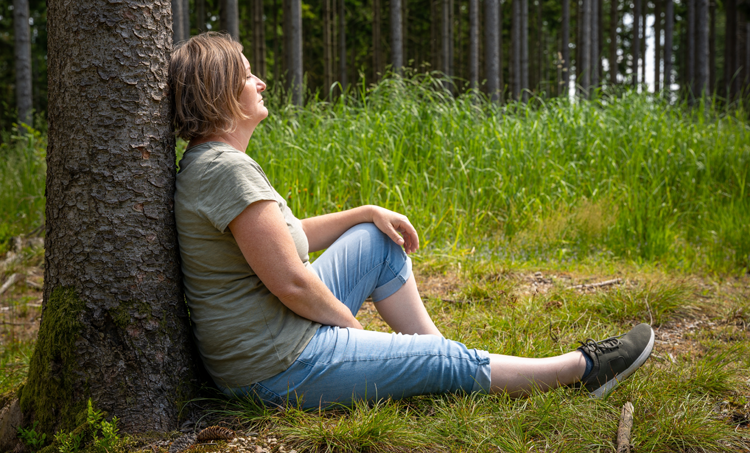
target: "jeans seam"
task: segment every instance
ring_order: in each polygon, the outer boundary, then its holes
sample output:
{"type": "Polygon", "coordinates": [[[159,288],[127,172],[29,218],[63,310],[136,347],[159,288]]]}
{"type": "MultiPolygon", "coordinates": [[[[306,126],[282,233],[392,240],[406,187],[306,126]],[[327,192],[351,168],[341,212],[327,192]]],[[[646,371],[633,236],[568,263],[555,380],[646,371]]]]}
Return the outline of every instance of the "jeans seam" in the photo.
{"type": "MultiPolygon", "coordinates": [[[[425,353],[412,353],[403,355],[396,356],[382,357],[369,359],[367,358],[361,358],[340,360],[335,362],[317,362],[312,366],[320,365],[329,366],[333,364],[357,362],[366,362],[383,361],[408,358],[430,356],[457,359],[464,361],[469,361],[477,363],[477,365],[485,365],[485,358],[476,359],[469,357],[465,357],[441,354],[425,353]]],[[[486,359],[488,363],[490,359],[486,359]]]]}

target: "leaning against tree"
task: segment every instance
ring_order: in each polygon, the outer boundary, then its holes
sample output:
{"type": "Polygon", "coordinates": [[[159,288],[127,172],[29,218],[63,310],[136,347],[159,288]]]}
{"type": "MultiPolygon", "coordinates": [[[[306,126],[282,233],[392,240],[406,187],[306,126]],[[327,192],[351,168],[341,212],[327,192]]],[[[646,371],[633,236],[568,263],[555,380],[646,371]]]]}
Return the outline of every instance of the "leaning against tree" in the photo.
{"type": "Polygon", "coordinates": [[[222,34],[206,33],[193,37],[174,51],[170,65],[170,81],[177,134],[189,142],[177,175],[175,209],[186,296],[201,357],[214,382],[229,396],[250,395],[272,405],[292,404],[307,408],[349,403],[355,399],[402,398],[415,395],[454,392],[505,392],[514,396],[564,385],[584,386],[594,396],[606,395],[647,360],[655,343],[653,329],[642,323],[626,334],[601,341],[586,340],[577,350],[556,357],[526,358],[492,354],[444,338],[427,313],[418,292],[408,255],[419,248],[418,234],[405,216],[374,205],[298,220],[265,175],[261,166],[245,153],[253,131],[268,114],[262,98],[265,84],[253,74],[239,44],[222,34]],[[366,297],[371,297],[380,315],[395,333],[365,331],[355,317],[366,297]],[[311,264],[307,253],[326,250],[311,264]]]}

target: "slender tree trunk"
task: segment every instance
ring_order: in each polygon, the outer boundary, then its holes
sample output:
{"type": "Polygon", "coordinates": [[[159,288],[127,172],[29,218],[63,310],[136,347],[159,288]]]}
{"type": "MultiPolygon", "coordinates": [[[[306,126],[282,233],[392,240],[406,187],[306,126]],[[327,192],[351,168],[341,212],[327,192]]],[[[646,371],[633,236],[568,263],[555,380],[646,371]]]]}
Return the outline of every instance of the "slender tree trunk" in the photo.
{"type": "Polygon", "coordinates": [[[581,7],[581,13],[580,17],[581,23],[581,46],[580,55],[581,75],[580,84],[583,96],[588,96],[589,90],[591,83],[591,54],[592,56],[591,46],[592,42],[591,37],[592,33],[591,26],[591,4],[592,0],[583,0],[581,7]]]}
{"type": "Polygon", "coordinates": [[[695,26],[696,22],[695,11],[695,0],[686,0],[687,4],[687,29],[686,33],[687,43],[687,55],[686,66],[687,84],[688,92],[695,95],[695,43],[696,31],[695,26]]]}
{"type": "Polygon", "coordinates": [[[604,12],[603,14],[604,4],[603,0],[595,0],[598,2],[597,9],[597,32],[598,36],[597,53],[597,57],[595,61],[597,67],[599,84],[601,84],[604,80],[603,57],[602,59],[605,40],[604,42],[604,12]]]}
{"type": "Polygon", "coordinates": [[[184,39],[186,40],[191,37],[190,11],[189,0],[182,0],[183,4],[181,14],[182,12],[183,27],[184,39]]]}
{"type": "Polygon", "coordinates": [[[186,39],[184,29],[184,21],[180,20],[183,14],[183,8],[184,4],[183,0],[171,0],[172,14],[174,20],[172,24],[173,34],[173,41],[176,43],[182,42],[186,39]]]}
{"type": "Polygon", "coordinates": [[[633,37],[631,53],[632,53],[632,81],[633,87],[637,87],[638,83],[638,74],[640,54],[640,27],[641,5],[641,0],[634,0],[633,23],[633,37]]]}
{"type": "Polygon", "coordinates": [[[644,91],[647,91],[647,86],[645,86],[646,80],[646,72],[647,38],[647,28],[648,6],[648,0],[644,0],[644,2],[641,17],[641,41],[640,39],[641,47],[640,53],[641,57],[641,67],[640,65],[641,74],[640,79],[644,85],[644,91]]]}
{"type": "Polygon", "coordinates": [[[303,96],[304,91],[303,82],[303,64],[302,41],[302,17],[301,0],[289,0],[289,87],[291,91],[293,105],[302,106],[304,101],[303,96]]]}
{"type": "Polygon", "coordinates": [[[708,0],[696,0],[696,12],[695,10],[696,26],[695,59],[695,80],[694,91],[696,96],[701,97],[706,96],[708,89],[709,74],[708,63],[708,37],[709,33],[708,18],[708,0]]]}
{"type": "Polygon", "coordinates": [[[609,50],[609,59],[608,57],[610,85],[614,87],[617,83],[618,66],[617,47],[617,27],[619,22],[618,13],[618,0],[610,0],[609,39],[610,37],[609,50]]]}
{"type": "Polygon", "coordinates": [[[536,59],[536,72],[533,87],[536,90],[541,93],[544,77],[545,47],[544,49],[544,32],[542,10],[544,1],[540,0],[537,3],[537,22],[536,26],[537,30],[537,46],[535,55],[536,59]]]}
{"type": "Polygon", "coordinates": [[[499,95],[499,101],[504,102],[505,85],[504,80],[504,57],[503,34],[502,30],[503,24],[503,5],[501,0],[497,0],[498,5],[497,8],[497,20],[498,26],[497,30],[498,40],[498,63],[499,95]]]}
{"type": "Polygon", "coordinates": [[[408,25],[408,13],[407,0],[401,0],[402,10],[401,17],[402,31],[401,40],[402,44],[401,48],[402,54],[402,64],[407,65],[409,60],[408,59],[408,50],[407,46],[408,40],[408,25]]]}
{"type": "Polygon", "coordinates": [[[562,96],[569,96],[570,69],[570,50],[569,46],[570,26],[570,0],[562,0],[562,19],[560,35],[561,55],[561,79],[558,93],[562,96]]]}
{"type": "Polygon", "coordinates": [[[599,75],[598,71],[599,65],[599,38],[598,19],[599,15],[598,8],[598,0],[590,0],[591,14],[590,20],[591,26],[591,56],[590,60],[591,64],[591,87],[596,88],[599,83],[599,75]]]}
{"type": "Polygon", "coordinates": [[[583,44],[582,40],[583,34],[583,0],[574,0],[576,21],[575,40],[576,57],[575,64],[576,71],[575,74],[575,86],[578,87],[582,76],[582,67],[581,63],[583,44]]]}
{"type": "Polygon", "coordinates": [[[339,61],[339,73],[340,71],[339,79],[343,90],[346,90],[348,84],[347,75],[347,56],[346,33],[346,15],[345,0],[339,0],[339,49],[340,54],[339,61]]]}
{"type": "Polygon", "coordinates": [[[13,8],[14,32],[16,87],[16,103],[18,114],[18,118],[19,132],[23,132],[22,124],[33,125],[32,110],[32,74],[29,11],[29,7],[28,0],[13,0],[13,8]]]}
{"type": "Polygon", "coordinates": [[[392,62],[394,70],[399,73],[401,72],[404,64],[403,53],[403,33],[401,0],[390,0],[390,16],[391,38],[391,44],[392,62]]]}
{"type": "MultiPolygon", "coordinates": [[[[469,0],[469,76],[470,86],[473,90],[478,88],[479,70],[479,54],[478,17],[478,0],[469,0]]],[[[488,78],[488,85],[489,83],[489,76],[488,78]]],[[[496,89],[492,91],[498,91],[496,89]]]]}
{"type": "Polygon", "coordinates": [[[235,40],[239,41],[239,26],[238,5],[237,0],[220,0],[220,29],[228,33],[235,40]]]}
{"type": "Polygon", "coordinates": [[[383,59],[381,41],[381,12],[382,10],[380,0],[373,0],[372,6],[373,8],[373,37],[372,35],[373,43],[372,42],[373,50],[373,80],[378,80],[383,71],[383,59]]]}
{"type": "Polygon", "coordinates": [[[522,92],[522,80],[521,57],[521,42],[522,38],[521,27],[521,22],[522,18],[521,11],[521,4],[522,0],[512,0],[512,88],[512,95],[515,100],[519,100],[522,92]]]}
{"type": "Polygon", "coordinates": [[[324,84],[323,91],[324,95],[328,96],[332,93],[330,91],[334,81],[333,62],[332,29],[332,16],[331,0],[322,0],[323,26],[323,46],[324,84]]]}
{"type": "Polygon", "coordinates": [[[441,38],[442,22],[442,13],[441,6],[443,0],[431,0],[430,3],[431,10],[430,14],[431,50],[431,65],[434,70],[442,70],[442,42],[441,38]]]}
{"type": "Polygon", "coordinates": [[[442,0],[442,6],[441,13],[442,11],[441,30],[441,44],[443,65],[441,70],[449,80],[452,76],[451,71],[452,62],[451,61],[451,35],[450,30],[451,26],[450,17],[450,0],[442,0]]]}
{"type": "Polygon", "coordinates": [[[500,101],[500,93],[502,89],[500,82],[500,49],[499,38],[501,34],[501,25],[499,20],[500,0],[484,0],[485,12],[485,61],[488,93],[492,101],[500,101]]]}
{"type": "Polygon", "coordinates": [[[662,20],[661,16],[662,10],[662,0],[655,0],[654,17],[655,17],[654,26],[654,92],[657,93],[660,91],[661,63],[661,26],[662,20]]]}
{"type": "Polygon", "coordinates": [[[730,99],[734,98],[735,91],[733,88],[737,63],[736,59],[737,51],[737,0],[725,0],[725,15],[726,19],[725,30],[725,55],[724,72],[726,96],[730,99]]]}
{"type": "Polygon", "coordinates": [[[674,7],[673,0],[666,0],[665,11],[665,22],[664,45],[664,90],[668,92],[671,91],[672,79],[672,65],[673,43],[674,15],[674,7]]]}
{"type": "Polygon", "coordinates": [[[175,224],[172,210],[175,175],[175,156],[169,102],[165,89],[172,42],[170,0],[85,1],[48,3],[49,123],[47,156],[45,264],[43,311],[36,349],[30,362],[29,377],[20,397],[24,416],[39,422],[36,430],[50,438],[57,429],[69,431],[77,426],[76,418],[90,397],[95,406],[118,418],[123,432],[170,431],[177,428],[179,402],[189,400],[195,376],[186,306],[183,299],[175,224]],[[121,30],[140,30],[125,35],[121,30]]]}
{"type": "Polygon", "coordinates": [[[709,89],[712,94],[716,89],[716,0],[711,0],[709,6],[710,21],[709,24],[709,89]]]}
{"type": "Polygon", "coordinates": [[[521,0],[521,72],[521,81],[522,97],[524,102],[528,99],[529,79],[529,50],[528,27],[528,0],[521,0]]]}
{"type": "Polygon", "coordinates": [[[206,5],[205,0],[195,0],[195,13],[196,17],[195,19],[196,27],[199,33],[206,31],[206,5]]]}
{"type": "Polygon", "coordinates": [[[253,51],[252,55],[253,59],[252,72],[263,79],[267,78],[266,61],[265,28],[263,19],[264,15],[263,6],[263,0],[252,0],[252,7],[251,11],[252,15],[252,28],[253,40],[252,45],[253,51]]]}

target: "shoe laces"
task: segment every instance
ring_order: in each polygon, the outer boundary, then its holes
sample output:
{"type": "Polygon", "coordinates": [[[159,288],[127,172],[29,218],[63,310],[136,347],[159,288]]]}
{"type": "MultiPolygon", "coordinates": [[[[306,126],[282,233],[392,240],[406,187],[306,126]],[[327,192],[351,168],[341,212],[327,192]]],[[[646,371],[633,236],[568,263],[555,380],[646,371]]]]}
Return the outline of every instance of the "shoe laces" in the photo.
{"type": "Polygon", "coordinates": [[[597,351],[603,354],[607,350],[611,350],[616,349],[622,344],[620,340],[620,336],[604,339],[606,340],[596,341],[590,338],[585,340],[584,342],[579,341],[582,347],[590,351],[597,351]]]}

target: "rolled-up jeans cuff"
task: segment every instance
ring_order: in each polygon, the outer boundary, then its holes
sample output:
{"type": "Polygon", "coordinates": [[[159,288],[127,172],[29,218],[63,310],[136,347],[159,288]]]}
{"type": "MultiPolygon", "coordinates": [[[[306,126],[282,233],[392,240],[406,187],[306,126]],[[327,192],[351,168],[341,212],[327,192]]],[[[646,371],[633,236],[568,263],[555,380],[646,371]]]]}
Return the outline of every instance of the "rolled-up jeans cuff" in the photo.
{"type": "MultiPolygon", "coordinates": [[[[394,278],[383,285],[374,289],[371,295],[373,302],[378,302],[388,297],[396,292],[404,285],[411,275],[412,271],[411,259],[407,256],[401,269],[394,278]]],[[[391,263],[386,262],[387,266],[391,263]]]]}
{"type": "Polygon", "coordinates": [[[481,350],[477,349],[476,352],[477,356],[481,359],[477,368],[477,372],[474,380],[474,384],[471,393],[490,393],[491,383],[491,376],[490,355],[488,351],[481,350]]]}

